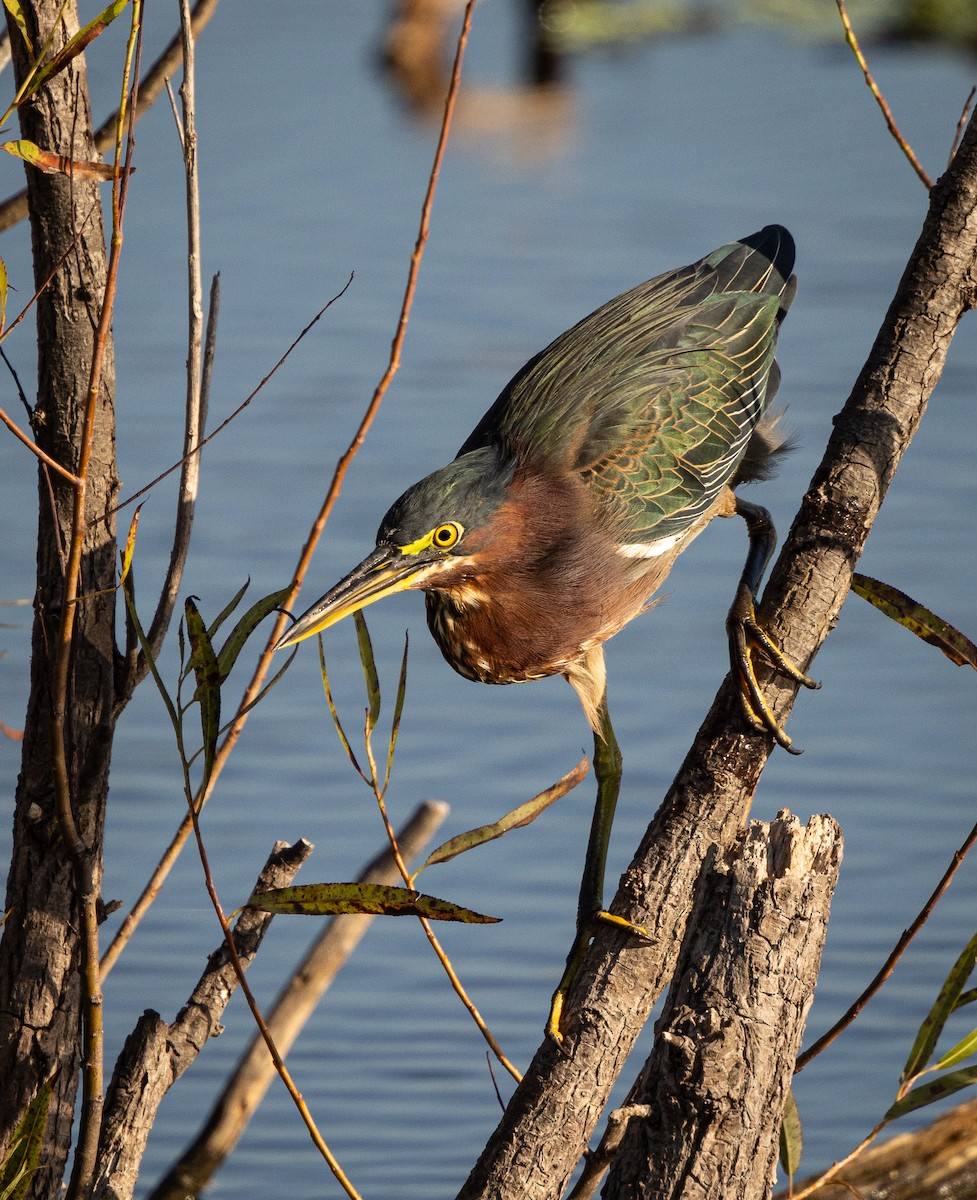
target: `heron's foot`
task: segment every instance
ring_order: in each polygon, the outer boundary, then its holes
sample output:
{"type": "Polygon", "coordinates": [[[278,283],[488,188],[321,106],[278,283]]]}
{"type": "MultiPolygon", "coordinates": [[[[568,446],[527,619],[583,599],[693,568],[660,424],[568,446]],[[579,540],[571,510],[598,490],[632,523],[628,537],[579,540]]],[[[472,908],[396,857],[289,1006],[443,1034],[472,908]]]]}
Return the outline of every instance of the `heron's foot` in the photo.
{"type": "Polygon", "coordinates": [[[598,910],[591,921],[578,932],[577,938],[572,949],[563,975],[552,998],[549,1016],[545,1028],[545,1034],[562,1050],[564,1038],[560,1028],[566,996],[575,978],[584,954],[592,939],[597,922],[605,922],[624,929],[646,941],[654,941],[652,935],[646,928],[618,915],[605,910],[598,910]]]}
{"type": "Polygon", "coordinates": [[[809,689],[819,689],[820,683],[808,676],[795,665],[772,640],[759,624],[756,617],[753,597],[748,587],[741,583],[727,619],[731,667],[739,683],[739,691],[744,713],[748,722],[756,731],[768,733],[782,748],[795,755],[803,752],[795,748],[767,703],[758,684],[753,663],[753,652],[759,652],[771,666],[794,681],[809,689]]]}

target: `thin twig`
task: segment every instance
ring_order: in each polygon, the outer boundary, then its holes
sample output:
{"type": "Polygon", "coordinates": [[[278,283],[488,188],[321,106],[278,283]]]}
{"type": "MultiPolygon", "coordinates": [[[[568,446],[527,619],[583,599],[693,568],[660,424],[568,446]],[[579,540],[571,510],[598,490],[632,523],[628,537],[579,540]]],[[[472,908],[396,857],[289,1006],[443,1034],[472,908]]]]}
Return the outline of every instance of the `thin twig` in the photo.
{"type": "MultiPolygon", "coordinates": [[[[182,579],[189,548],[199,487],[201,455],[189,453],[202,439],[204,432],[204,411],[201,398],[202,393],[203,319],[199,181],[195,119],[194,35],[185,3],[181,3],[182,38],[184,69],[180,92],[182,103],[182,143],[185,177],[187,220],[187,277],[188,347],[186,367],[186,403],[182,468],[179,486],[175,527],[168,568],[147,637],[154,654],[158,653],[170,623],[182,579]]],[[[145,662],[136,664],[134,686],[145,673],[145,662]]]]}
{"type": "Polygon", "coordinates": [[[334,303],[342,297],[352,282],[352,273],[343,286],[313,317],[293,340],[286,350],[246,398],[208,435],[200,441],[183,457],[123,501],[114,509],[110,510],[108,515],[112,515],[138,500],[175,471],[182,467],[187,459],[198,454],[250,405],[253,400],[282,366],[293,351],[334,303]]]}
{"type": "Polygon", "coordinates": [[[962,135],[967,123],[972,103],[977,92],[977,85],[972,86],[964,104],[955,132],[954,138],[948,158],[948,166],[951,164],[956,154],[962,135]]]}
{"type": "Polygon", "coordinates": [[[846,11],[844,0],[835,0],[844,27],[847,41],[862,71],[867,85],[878,103],[890,132],[918,176],[928,189],[933,188],[933,181],[920,163],[911,147],[903,136],[896,123],[886,100],[878,87],[860,47],[846,11]]]}
{"type": "Polygon", "coordinates": [[[975,825],[955,854],[936,887],[914,920],[904,932],[874,978],[841,1018],[797,1059],[795,1074],[799,1072],[839,1036],[856,1018],[891,975],[895,966],[915,936],[929,918],[937,903],[949,886],[953,878],[969,852],[977,842],[977,825],[975,825]]]}

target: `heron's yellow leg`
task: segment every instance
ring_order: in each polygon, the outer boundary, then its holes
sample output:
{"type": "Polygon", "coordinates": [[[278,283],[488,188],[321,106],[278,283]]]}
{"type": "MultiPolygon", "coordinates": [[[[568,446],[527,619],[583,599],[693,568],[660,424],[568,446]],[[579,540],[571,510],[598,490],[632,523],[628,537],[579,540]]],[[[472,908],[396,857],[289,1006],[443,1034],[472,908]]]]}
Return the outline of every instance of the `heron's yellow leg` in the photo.
{"type": "Polygon", "coordinates": [[[646,938],[651,937],[645,929],[603,909],[603,888],[607,853],[622,776],[622,755],[611,724],[605,694],[597,710],[599,726],[595,731],[594,746],[594,768],[597,781],[597,796],[588,844],[578,903],[576,932],[563,975],[552,998],[546,1033],[558,1044],[562,1043],[561,1023],[565,998],[595,931],[596,921],[607,921],[646,938]]]}

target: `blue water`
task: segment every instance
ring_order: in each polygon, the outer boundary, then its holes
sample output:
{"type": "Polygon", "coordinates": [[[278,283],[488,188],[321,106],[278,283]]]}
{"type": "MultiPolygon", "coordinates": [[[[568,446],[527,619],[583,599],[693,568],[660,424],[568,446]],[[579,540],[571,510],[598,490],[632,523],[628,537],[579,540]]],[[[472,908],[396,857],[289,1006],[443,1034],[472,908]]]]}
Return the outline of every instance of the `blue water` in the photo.
{"type": "MultiPolygon", "coordinates": [[[[775,220],[798,240],[799,293],[781,338],[782,396],[800,446],[776,480],[753,492],[785,531],[885,311],[925,214],[926,193],[893,144],[848,54],[771,29],[743,28],[584,56],[572,62],[573,101],[564,127],[459,131],[448,153],[402,368],[348,481],[302,598],[309,602],[365,554],[384,509],[413,480],[449,459],[514,369],[564,328],[618,291],[775,220]]],[[[284,585],[329,478],[386,363],[435,136],[409,116],[370,68],[380,22],[374,7],[347,2],[310,6],[223,5],[198,47],[198,97],[206,272],[221,270],[222,307],[212,424],[238,405],[317,309],[355,273],[355,281],[256,401],[207,451],[194,547],[183,588],[214,615],[248,575],[254,597],[284,585]]],[[[846,829],[845,858],[808,1035],[816,1037],[866,984],[974,822],[975,678],[852,598],[814,667],[823,691],[801,697],[789,725],[805,756],[775,755],[760,786],[754,814],[831,812],[846,829]]],[[[359,1190],[372,1200],[426,1200],[455,1193],[499,1115],[481,1043],[413,922],[377,922],[294,1049],[289,1062],[319,1124],[359,1190]]],[[[397,821],[428,795],[453,805],[445,836],[494,818],[565,773],[590,741],[577,699],[560,679],[518,689],[474,687],[448,670],[426,632],[416,595],[374,607],[370,626],[391,701],[405,626],[412,630],[409,694],[389,804],[397,821]]],[[[308,649],[250,721],[202,823],[225,907],[242,902],[274,839],[308,836],[318,847],[305,879],[351,878],[382,841],[374,803],[345,763],[322,700],[313,650],[308,649]]],[[[427,876],[429,890],[505,918],[501,926],[444,931],[458,970],[509,1057],[524,1066],[535,1048],[571,933],[593,789],[585,783],[532,826],[427,876]]],[[[627,771],[608,875],[616,878],[658,804],[725,672],[723,619],[746,547],[736,523],[716,522],[673,572],[668,600],[609,644],[611,699],[627,771]]],[[[184,384],[182,182],[172,119],[164,101],[141,124],[116,322],[121,477],[130,492],[177,458],[184,384]]],[[[901,587],[974,636],[975,335],[972,317],[961,326],[943,379],[868,544],[861,568],[901,587]]],[[[845,1152],[888,1106],[917,1024],[974,924],[975,866],[969,862],[894,978],[849,1034],[798,1079],[809,1170],[845,1152]]],[[[147,684],[120,723],[112,785],[104,895],[131,903],[184,810],[171,734],[160,702],[147,684]]],[[[110,1061],[144,1007],[174,1016],[219,937],[194,853],[187,852],[105,991],[110,1061]]],[[[974,66],[944,51],[875,49],[872,62],[907,135],[934,176],[941,171],[974,66]]],[[[279,1086],[212,1187],[215,1196],[338,1195],[279,1086]]],[[[216,1039],[166,1101],[146,1154],[142,1195],[191,1137],[252,1025],[236,998],[216,1039]]],[[[0,499],[6,518],[0,599],[32,595],[33,533],[13,517],[34,504],[34,470],[20,448],[0,438],[0,499]]],[[[479,6],[467,70],[472,89],[501,89],[515,74],[511,13],[496,1],[479,6]]],[[[17,725],[27,692],[27,610],[1,610],[0,719],[17,725]]],[[[260,1001],[268,1005],[314,931],[311,921],[277,920],[250,975],[260,1001]]],[[[137,560],[144,606],[166,562],[174,488],[160,484],[142,512],[137,560]]],[[[352,630],[340,627],[326,639],[341,706],[355,729],[362,706],[352,630]]],[[[0,246],[21,295],[29,288],[22,229],[0,246]]],[[[111,64],[91,55],[97,113],[108,109],[116,89],[111,64]]],[[[19,747],[1,741],[3,795],[13,793],[19,747]]],[[[26,382],[31,378],[29,339],[7,345],[26,382]]],[[[468,104],[485,114],[493,98],[471,92],[468,104]]],[[[150,26],[147,57],[170,30],[150,26]]]]}

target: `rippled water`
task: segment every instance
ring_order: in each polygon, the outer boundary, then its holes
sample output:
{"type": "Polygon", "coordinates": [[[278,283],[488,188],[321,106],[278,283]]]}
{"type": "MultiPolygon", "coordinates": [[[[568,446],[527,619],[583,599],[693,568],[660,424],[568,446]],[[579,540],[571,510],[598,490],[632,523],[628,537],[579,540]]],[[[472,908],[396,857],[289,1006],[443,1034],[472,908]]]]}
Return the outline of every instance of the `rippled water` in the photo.
{"type": "MultiPolygon", "coordinates": [[[[798,240],[800,289],[781,338],[782,392],[800,445],[777,480],[754,492],[785,531],[898,281],[925,212],[926,194],[893,145],[850,57],[777,31],[752,27],[577,58],[572,113],[563,128],[459,134],[448,154],[402,369],[348,483],[309,580],[309,601],[363,555],[388,504],[410,482],[448,459],[514,369],[561,330],[623,288],[776,220],[798,240]]],[[[285,583],[334,463],[346,444],[386,361],[433,145],[433,130],[410,119],[371,70],[379,17],[364,4],[280,5],[271,28],[263,5],[224,5],[198,47],[198,94],[207,271],[221,270],[223,297],[213,422],[240,402],[320,305],[355,271],[354,283],[245,415],[207,451],[195,546],[184,585],[214,614],[248,575],[256,596],[285,583]]],[[[809,1033],[813,1038],[843,1010],[919,907],[974,820],[974,679],[852,598],[815,666],[823,691],[800,699],[789,726],[806,755],[774,757],[763,778],[754,813],[830,811],[846,829],[845,859],[809,1033]]],[[[291,1066],[326,1136],[365,1197],[418,1200],[454,1194],[498,1117],[481,1043],[413,923],[377,923],[296,1046],[291,1066]]],[[[409,694],[390,805],[399,820],[427,795],[452,803],[448,834],[484,822],[532,795],[575,764],[590,739],[573,692],[559,679],[523,688],[477,688],[449,672],[427,635],[416,595],[373,608],[371,626],[391,698],[405,626],[412,630],[409,694]]],[[[382,840],[371,798],[347,768],[324,708],[312,649],[253,716],[203,824],[226,905],[242,900],[274,839],[307,836],[318,845],[306,878],[350,878],[382,840]]],[[[445,932],[459,971],[511,1059],[524,1065],[535,1048],[571,931],[593,792],[584,784],[532,826],[430,876],[430,889],[505,918],[501,926],[445,932]]],[[[624,868],[725,672],[723,618],[746,546],[734,523],[716,523],[673,572],[668,601],[617,637],[608,649],[611,698],[627,771],[608,877],[624,868]]],[[[176,458],[182,401],[182,182],[171,117],[160,103],[141,127],[118,319],[121,475],[130,491],[176,458]]],[[[898,585],[974,635],[975,336],[972,317],[960,328],[945,375],[868,544],[861,569],[898,585]]],[[[916,1024],[973,926],[975,875],[968,863],[917,945],[853,1032],[798,1080],[809,1167],[832,1160],[887,1107],[916,1024]]],[[[147,686],[120,725],[111,798],[105,895],[131,901],[184,810],[167,719],[147,686]]],[[[146,1006],[173,1017],[218,937],[194,857],[188,853],[106,990],[111,1055],[146,1006]]],[[[974,66],[942,51],[875,49],[872,63],[909,138],[934,175],[943,165],[974,66]]],[[[234,1197],[336,1194],[280,1088],[275,1088],[213,1192],[234,1197]]],[[[167,1101],[146,1156],[146,1188],[192,1135],[251,1024],[236,1000],[225,1027],[167,1101]]],[[[6,513],[2,598],[32,594],[33,536],[12,518],[33,503],[33,472],[9,439],[0,440],[0,500],[6,513]]],[[[472,85],[500,88],[514,76],[515,46],[507,8],[481,5],[468,66],[472,85]]],[[[298,920],[277,920],[251,976],[266,1004],[314,931],[298,920]]],[[[18,626],[0,630],[0,718],[16,724],[26,691],[27,620],[6,609],[18,626]]],[[[142,594],[165,565],[173,488],[161,484],[143,511],[139,545],[142,594]]],[[[351,628],[327,638],[342,703],[355,727],[361,702],[351,628]]],[[[28,287],[20,230],[1,247],[22,292],[28,287]]],[[[17,746],[0,742],[5,796],[13,793],[17,746]]],[[[106,109],[115,85],[95,62],[92,73],[106,109]]],[[[13,345],[13,356],[29,379],[29,351],[13,345]]]]}

